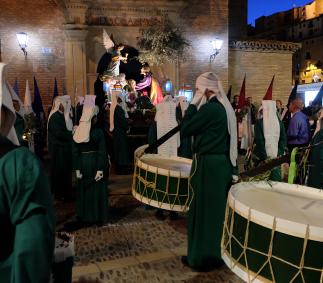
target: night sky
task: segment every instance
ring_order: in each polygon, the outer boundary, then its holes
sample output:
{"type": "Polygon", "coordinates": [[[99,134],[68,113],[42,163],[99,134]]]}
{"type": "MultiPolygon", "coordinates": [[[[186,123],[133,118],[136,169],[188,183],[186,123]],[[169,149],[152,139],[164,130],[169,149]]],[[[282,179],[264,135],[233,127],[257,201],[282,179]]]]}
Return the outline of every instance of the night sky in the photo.
{"type": "Polygon", "coordinates": [[[302,6],[304,5],[313,2],[310,0],[265,0],[267,1],[261,0],[248,0],[249,9],[248,14],[248,23],[254,24],[255,19],[262,16],[267,16],[277,12],[288,10],[292,8],[294,4],[296,6],[294,7],[302,6]]]}

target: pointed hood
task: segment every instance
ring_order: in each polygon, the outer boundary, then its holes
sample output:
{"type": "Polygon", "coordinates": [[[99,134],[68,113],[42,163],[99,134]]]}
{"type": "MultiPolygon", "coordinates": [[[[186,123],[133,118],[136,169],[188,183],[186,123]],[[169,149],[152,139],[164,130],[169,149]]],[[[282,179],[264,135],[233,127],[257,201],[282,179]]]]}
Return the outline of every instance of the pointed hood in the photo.
{"type": "Polygon", "coordinates": [[[12,96],[8,87],[6,80],[7,69],[7,65],[3,63],[0,63],[0,111],[3,107],[7,110],[5,116],[3,117],[2,118],[0,114],[0,131],[1,135],[6,136],[12,142],[17,145],[19,145],[19,142],[14,128],[15,118],[16,120],[15,110],[13,106],[12,100],[12,96]]]}
{"type": "Polygon", "coordinates": [[[26,115],[31,114],[29,113],[33,113],[32,104],[31,94],[30,91],[29,82],[30,81],[26,80],[26,87],[24,101],[24,110],[26,115]]]}
{"type": "Polygon", "coordinates": [[[263,99],[264,100],[274,100],[272,99],[273,95],[272,96],[273,88],[273,84],[275,76],[276,75],[274,75],[269,86],[265,95],[263,99]]]}
{"type": "Polygon", "coordinates": [[[288,109],[288,107],[291,102],[292,101],[296,99],[297,95],[298,81],[296,80],[293,88],[288,99],[287,107],[288,109]]]}
{"type": "Polygon", "coordinates": [[[54,91],[52,100],[52,104],[53,102],[56,96],[57,97],[59,95],[58,91],[58,87],[56,78],[55,76],[54,85],[54,91]]]}
{"type": "Polygon", "coordinates": [[[37,118],[40,119],[41,119],[44,113],[44,111],[42,101],[39,90],[37,82],[35,76],[34,79],[34,100],[32,106],[33,106],[33,110],[36,115],[37,118]]]}
{"type": "Polygon", "coordinates": [[[230,87],[227,93],[227,97],[229,101],[231,101],[232,91],[232,85],[230,85],[230,87]]]}
{"type": "Polygon", "coordinates": [[[239,99],[237,107],[239,109],[243,108],[246,104],[246,76],[245,74],[244,78],[240,92],[239,99]]]}
{"type": "Polygon", "coordinates": [[[18,80],[16,77],[15,82],[13,88],[18,97],[19,97],[19,89],[18,84],[18,80]]]}

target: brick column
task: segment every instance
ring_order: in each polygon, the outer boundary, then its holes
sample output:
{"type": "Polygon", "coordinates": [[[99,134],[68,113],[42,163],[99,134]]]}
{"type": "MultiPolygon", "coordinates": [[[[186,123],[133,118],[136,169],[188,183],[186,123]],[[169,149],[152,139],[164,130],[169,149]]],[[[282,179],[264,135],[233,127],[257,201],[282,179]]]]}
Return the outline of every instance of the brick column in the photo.
{"type": "Polygon", "coordinates": [[[82,27],[82,29],[75,29],[75,26],[67,25],[66,24],[64,33],[66,37],[65,46],[65,54],[66,62],[65,66],[66,72],[66,88],[67,94],[71,96],[73,105],[75,101],[75,96],[86,95],[87,89],[87,80],[86,73],[87,75],[86,64],[86,48],[85,39],[87,35],[88,31],[82,27]]]}

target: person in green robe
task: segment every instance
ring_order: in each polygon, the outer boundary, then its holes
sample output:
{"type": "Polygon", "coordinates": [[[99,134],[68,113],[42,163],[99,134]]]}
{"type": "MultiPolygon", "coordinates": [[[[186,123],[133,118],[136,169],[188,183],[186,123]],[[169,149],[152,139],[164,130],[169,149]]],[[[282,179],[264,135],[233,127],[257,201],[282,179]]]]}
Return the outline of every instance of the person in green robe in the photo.
{"type": "MultiPolygon", "coordinates": [[[[184,137],[186,138],[181,137],[180,141],[180,145],[178,149],[178,156],[181,157],[185,158],[192,159],[192,138],[190,137],[184,137]]],[[[176,109],[176,117],[178,124],[182,124],[181,123],[183,120],[185,113],[185,112],[187,109],[187,102],[186,97],[180,97],[178,98],[179,102],[176,109]]]]}
{"type": "MultiPolygon", "coordinates": [[[[323,189],[323,144],[320,144],[320,145],[312,149],[310,153],[309,175],[308,178],[308,186],[320,189],[323,189]]],[[[318,143],[323,142],[323,110],[322,108],[319,118],[317,122],[317,126],[311,143],[313,145],[318,143]]]]}
{"type": "Polygon", "coordinates": [[[73,170],[76,172],[77,184],[76,212],[79,220],[85,223],[91,224],[95,223],[101,225],[107,221],[108,217],[108,199],[107,174],[108,159],[106,149],[104,133],[99,127],[96,127],[97,115],[99,111],[98,107],[94,105],[90,106],[84,105],[80,123],[73,136],[73,170]]]}
{"type": "Polygon", "coordinates": [[[181,132],[181,137],[194,137],[193,148],[193,160],[190,178],[190,185],[194,193],[188,214],[188,252],[187,257],[182,257],[182,262],[190,267],[199,271],[208,271],[223,265],[221,258],[221,249],[220,245],[223,227],[225,212],[227,193],[230,187],[232,180],[233,167],[236,167],[237,153],[237,141],[236,118],[232,107],[222,87],[221,82],[215,74],[211,72],[207,72],[198,77],[196,83],[196,93],[186,112],[182,123],[181,132]]]}
{"type": "Polygon", "coordinates": [[[25,112],[23,108],[23,104],[19,97],[15,91],[9,83],[7,83],[8,88],[11,95],[12,100],[13,104],[15,110],[16,118],[14,126],[18,140],[20,145],[28,146],[28,142],[22,138],[24,134],[25,128],[25,123],[24,116],[25,112]]]}
{"type": "Polygon", "coordinates": [[[1,80],[0,95],[0,177],[0,273],[0,282],[23,283],[40,283],[49,282],[55,240],[54,235],[54,229],[55,223],[53,205],[47,179],[42,169],[36,156],[25,147],[17,147],[18,141],[14,132],[15,111],[13,107],[9,91],[4,82],[5,64],[0,63],[0,76],[1,80]]]}
{"type": "Polygon", "coordinates": [[[73,124],[70,115],[70,111],[69,96],[57,96],[54,100],[53,107],[48,119],[48,150],[51,161],[51,189],[57,199],[68,200],[71,198],[72,194],[72,132],[73,124]]]}
{"type": "Polygon", "coordinates": [[[121,175],[125,174],[129,174],[129,168],[130,162],[128,142],[128,138],[127,133],[129,129],[128,120],[126,116],[127,114],[124,108],[122,107],[123,103],[123,95],[121,92],[117,98],[117,104],[115,105],[112,104],[110,111],[111,115],[113,115],[113,122],[110,118],[110,130],[113,134],[113,149],[114,157],[116,168],[116,173],[121,175]]]}
{"type": "MultiPolygon", "coordinates": [[[[276,107],[276,102],[271,100],[262,100],[262,108],[259,112],[259,117],[256,121],[255,126],[255,144],[254,153],[256,156],[258,161],[262,162],[270,158],[276,158],[283,155],[287,146],[287,140],[284,126],[282,122],[279,118],[276,107]]],[[[281,181],[281,171],[280,166],[272,170],[269,178],[273,181],[281,181]]]]}

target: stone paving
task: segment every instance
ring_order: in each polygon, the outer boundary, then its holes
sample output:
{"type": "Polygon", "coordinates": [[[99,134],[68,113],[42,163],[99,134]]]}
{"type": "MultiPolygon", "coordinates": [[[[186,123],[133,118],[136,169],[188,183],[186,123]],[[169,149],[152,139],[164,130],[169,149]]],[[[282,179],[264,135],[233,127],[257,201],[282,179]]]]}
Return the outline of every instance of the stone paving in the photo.
{"type": "MultiPolygon", "coordinates": [[[[109,194],[110,220],[105,226],[101,227],[94,226],[81,229],[74,232],[76,253],[73,271],[73,283],[94,283],[117,282],[136,283],[146,282],[150,283],[161,282],[165,283],[190,282],[215,282],[240,283],[243,282],[226,267],[209,273],[197,273],[181,264],[181,256],[186,254],[187,243],[186,234],[186,214],[180,214],[179,220],[168,220],[160,221],[154,215],[156,209],[148,209],[133,198],[130,193],[132,176],[112,176],[112,182],[109,186],[109,194]]],[[[72,204],[65,205],[57,204],[59,213],[59,228],[62,228],[64,224],[74,218],[74,208],[72,204]]]]}

